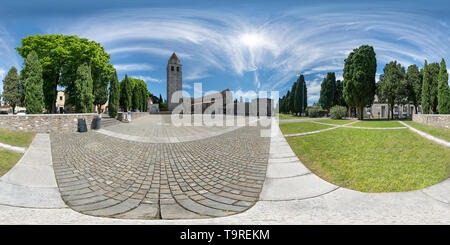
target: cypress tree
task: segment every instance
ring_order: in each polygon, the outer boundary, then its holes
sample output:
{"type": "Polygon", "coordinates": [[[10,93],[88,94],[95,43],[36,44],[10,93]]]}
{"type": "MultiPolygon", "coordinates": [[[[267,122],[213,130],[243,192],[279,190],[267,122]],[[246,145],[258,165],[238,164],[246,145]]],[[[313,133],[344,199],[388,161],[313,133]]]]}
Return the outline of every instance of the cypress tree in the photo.
{"type": "Polygon", "coordinates": [[[422,104],[421,102],[422,109],[422,113],[425,114],[429,114],[430,112],[430,82],[428,68],[428,64],[426,59],[425,61],[423,70],[423,74],[422,93],[422,104]]]}
{"type": "Polygon", "coordinates": [[[19,105],[21,105],[22,89],[21,80],[20,82],[19,76],[17,72],[17,70],[14,66],[10,68],[10,69],[5,77],[3,81],[3,90],[2,95],[3,99],[6,103],[12,107],[13,113],[15,113],[15,107],[19,105]]]}
{"type": "MultiPolygon", "coordinates": [[[[302,108],[303,110],[302,111],[303,113],[306,112],[307,104],[308,104],[307,101],[307,89],[306,82],[304,82],[303,98],[303,108],[302,108]]],[[[302,75],[301,75],[302,77],[304,76],[302,75]]],[[[304,81],[304,78],[303,79],[304,81]]]]}
{"type": "Polygon", "coordinates": [[[26,110],[28,114],[41,114],[44,106],[43,84],[42,71],[42,67],[36,52],[32,50],[28,55],[24,62],[24,67],[22,71],[22,79],[24,82],[24,103],[26,110]]]}
{"type": "Polygon", "coordinates": [[[429,113],[433,113],[437,112],[438,100],[438,80],[440,68],[439,63],[435,62],[429,64],[428,67],[430,83],[430,109],[433,111],[429,113]]]}
{"type": "Polygon", "coordinates": [[[109,115],[111,118],[115,118],[117,115],[119,104],[120,93],[120,89],[116,71],[114,71],[110,85],[110,89],[108,107],[108,111],[109,115]]]}
{"type": "Polygon", "coordinates": [[[450,89],[448,85],[448,74],[447,72],[445,60],[442,58],[440,65],[440,68],[438,80],[438,106],[439,114],[450,114],[450,89]]]}
{"type": "Polygon", "coordinates": [[[297,79],[295,89],[294,107],[294,111],[297,113],[302,113],[303,93],[304,84],[303,86],[304,81],[304,77],[302,75],[297,79]]]}
{"type": "Polygon", "coordinates": [[[126,74],[125,77],[122,81],[121,84],[120,94],[121,93],[120,99],[121,103],[120,104],[124,111],[127,111],[132,109],[132,90],[133,88],[130,79],[129,80],[126,74]]]}
{"type": "Polygon", "coordinates": [[[74,95],[73,93],[74,98],[73,102],[75,107],[75,111],[79,113],[88,113],[92,112],[92,108],[94,100],[93,89],[93,82],[91,74],[91,69],[88,64],[84,63],[78,67],[76,76],[77,78],[74,83],[74,95]]]}
{"type": "Polygon", "coordinates": [[[336,83],[335,74],[334,72],[329,72],[322,82],[321,87],[319,103],[325,108],[329,109],[330,108],[334,105],[334,99],[336,83]]]}

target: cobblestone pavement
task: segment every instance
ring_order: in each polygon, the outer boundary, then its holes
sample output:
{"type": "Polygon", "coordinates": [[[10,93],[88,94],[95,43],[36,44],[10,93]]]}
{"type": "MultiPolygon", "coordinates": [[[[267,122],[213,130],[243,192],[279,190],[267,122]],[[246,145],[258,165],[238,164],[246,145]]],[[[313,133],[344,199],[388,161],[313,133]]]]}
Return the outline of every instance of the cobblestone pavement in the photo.
{"type": "Polygon", "coordinates": [[[260,127],[246,127],[218,136],[192,142],[158,144],[134,142],[107,136],[95,132],[51,135],[53,164],[58,185],[63,199],[72,209],[88,215],[108,217],[138,219],[169,219],[202,218],[226,216],[242,212],[256,203],[264,182],[268,159],[270,138],[260,136],[260,127]]]}
{"type": "MultiPolygon", "coordinates": [[[[106,127],[105,130],[128,135],[135,136],[157,138],[177,137],[196,136],[207,135],[211,133],[224,131],[226,129],[231,127],[227,126],[227,122],[232,122],[230,125],[234,127],[238,117],[234,116],[223,117],[220,126],[205,126],[206,125],[198,126],[175,126],[172,122],[171,115],[150,115],[134,119],[129,123],[122,123],[106,127]]],[[[212,119],[208,120],[206,118],[203,120],[201,115],[196,115],[198,119],[198,122],[202,123],[206,121],[212,125],[214,121],[212,119]]],[[[248,123],[249,120],[254,120],[254,117],[240,117],[241,123],[248,123]]],[[[187,122],[194,124],[194,116],[187,115],[187,122]]]]}

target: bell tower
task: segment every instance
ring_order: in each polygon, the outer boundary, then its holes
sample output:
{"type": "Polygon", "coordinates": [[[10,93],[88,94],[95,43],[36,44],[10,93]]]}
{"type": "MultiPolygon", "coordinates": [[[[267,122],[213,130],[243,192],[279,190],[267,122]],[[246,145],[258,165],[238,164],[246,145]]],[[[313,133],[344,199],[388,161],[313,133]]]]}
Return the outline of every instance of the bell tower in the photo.
{"type": "Polygon", "coordinates": [[[181,101],[177,103],[173,103],[171,102],[172,94],[176,92],[177,91],[182,91],[182,66],[179,59],[178,58],[174,52],[168,61],[167,70],[167,100],[168,110],[171,111],[178,105],[183,101],[181,101]]]}

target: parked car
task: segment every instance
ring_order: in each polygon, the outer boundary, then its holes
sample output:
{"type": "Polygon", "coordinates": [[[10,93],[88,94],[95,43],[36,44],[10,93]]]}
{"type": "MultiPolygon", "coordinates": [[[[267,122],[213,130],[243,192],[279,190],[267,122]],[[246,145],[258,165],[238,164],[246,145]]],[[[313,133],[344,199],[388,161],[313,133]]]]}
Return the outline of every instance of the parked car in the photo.
{"type": "Polygon", "coordinates": [[[26,115],[26,111],[25,110],[21,110],[17,112],[17,115],[26,115]]]}
{"type": "Polygon", "coordinates": [[[6,111],[0,111],[0,114],[7,115],[9,113],[6,111]]]}

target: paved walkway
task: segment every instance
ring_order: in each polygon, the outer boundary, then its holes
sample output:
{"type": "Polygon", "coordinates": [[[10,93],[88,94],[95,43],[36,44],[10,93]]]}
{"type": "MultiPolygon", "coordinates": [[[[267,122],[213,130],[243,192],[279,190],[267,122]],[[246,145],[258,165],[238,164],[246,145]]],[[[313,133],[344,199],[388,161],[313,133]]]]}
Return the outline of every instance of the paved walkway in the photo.
{"type": "Polygon", "coordinates": [[[4,149],[15,152],[20,153],[24,153],[26,150],[26,148],[24,147],[15,146],[4,143],[1,143],[0,141],[0,149],[4,149]]]}
{"type": "Polygon", "coordinates": [[[0,178],[0,205],[6,205],[22,207],[43,208],[64,208],[65,204],[61,199],[57,186],[53,169],[49,135],[45,134],[37,134],[26,152],[19,162],[6,174],[0,178]]]}
{"type": "MultiPolygon", "coordinates": [[[[202,219],[170,220],[157,219],[153,220],[139,220],[103,218],[85,215],[67,208],[57,209],[22,208],[4,205],[0,205],[0,223],[5,224],[132,224],[450,224],[450,180],[448,179],[436,185],[418,191],[390,193],[364,193],[336,186],[321,179],[308,170],[293,153],[280,131],[277,122],[273,120],[267,171],[262,191],[256,204],[244,212],[225,217],[202,219]]],[[[103,169],[94,162],[84,160],[78,156],[85,167],[85,171],[79,171],[83,174],[90,169],[103,169]]],[[[234,142],[234,138],[245,133],[246,129],[240,129],[222,136],[238,133],[227,139],[234,142]]],[[[74,145],[82,143],[89,144],[85,138],[89,134],[78,134],[82,137],[75,141],[74,145]]],[[[100,154],[93,154],[97,151],[95,147],[82,152],[86,154],[92,154],[101,158],[100,154]]],[[[70,149],[61,150],[61,155],[70,155],[70,149]]],[[[114,163],[119,163],[126,160],[120,157],[114,163]]],[[[118,139],[107,138],[115,143],[120,143],[118,139]]],[[[115,172],[103,168],[104,172],[115,172]]],[[[229,160],[229,155],[221,157],[229,160]]],[[[118,172],[126,174],[126,169],[118,172]]],[[[96,134],[103,138],[108,136],[96,134]]],[[[246,147],[239,144],[237,148],[246,147]]],[[[179,144],[164,144],[173,146],[179,144]]],[[[152,212],[150,207],[146,212],[152,212]]],[[[56,162],[54,169],[58,169],[56,162]]],[[[196,141],[197,147],[201,144],[196,141]]]]}

